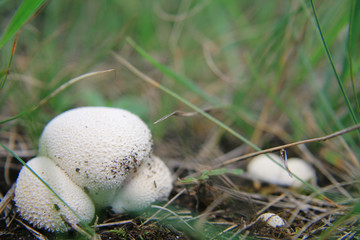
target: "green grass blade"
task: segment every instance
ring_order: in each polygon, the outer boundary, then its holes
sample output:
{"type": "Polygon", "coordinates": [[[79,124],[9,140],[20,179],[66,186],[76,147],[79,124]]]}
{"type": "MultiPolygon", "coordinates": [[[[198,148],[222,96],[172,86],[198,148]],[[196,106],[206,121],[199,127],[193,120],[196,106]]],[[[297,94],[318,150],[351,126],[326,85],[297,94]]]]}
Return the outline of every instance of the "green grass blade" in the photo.
{"type": "Polygon", "coordinates": [[[26,22],[36,11],[45,1],[46,0],[25,0],[20,6],[13,17],[11,21],[4,32],[5,33],[1,36],[0,43],[0,49],[7,43],[26,22]]]}
{"type": "Polygon", "coordinates": [[[347,105],[349,111],[355,123],[358,123],[358,120],[354,111],[352,107],[349,99],[346,92],[342,82],[337,71],[334,63],[329,49],[325,40],[319,21],[316,10],[314,5],[313,0],[311,0],[310,2],[314,14],[315,22],[321,38],[322,42],[324,48],[331,66],[340,88],[343,96],[347,105]]]}
{"type": "Polygon", "coordinates": [[[2,81],[0,85],[0,93],[3,90],[5,83],[6,82],[10,67],[15,51],[17,43],[17,36],[16,36],[14,41],[11,54],[9,60],[8,65],[6,70],[2,81]]]}
{"type": "Polygon", "coordinates": [[[358,39],[360,31],[359,21],[360,21],[359,17],[360,13],[360,2],[358,1],[352,0],[351,8],[350,13],[351,11],[349,23],[348,38],[348,52],[349,70],[351,82],[352,83],[353,93],[355,100],[357,113],[360,114],[360,107],[357,95],[355,82],[353,74],[353,67],[352,52],[354,46],[355,48],[356,44],[357,43],[353,40],[358,39]]]}

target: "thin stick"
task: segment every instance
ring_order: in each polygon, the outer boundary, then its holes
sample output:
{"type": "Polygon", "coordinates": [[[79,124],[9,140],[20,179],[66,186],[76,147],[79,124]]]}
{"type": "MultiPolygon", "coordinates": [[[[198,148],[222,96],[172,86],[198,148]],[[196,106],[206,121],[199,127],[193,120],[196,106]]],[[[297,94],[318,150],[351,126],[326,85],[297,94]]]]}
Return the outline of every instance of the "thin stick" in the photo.
{"type": "Polygon", "coordinates": [[[133,223],[134,225],[134,223],[133,219],[129,220],[126,220],[114,222],[105,223],[103,224],[99,224],[95,225],[96,228],[103,227],[115,226],[129,223],[133,223]]]}
{"type": "Polygon", "coordinates": [[[350,132],[360,128],[360,124],[358,124],[353,126],[333,133],[322,137],[313,138],[287,144],[255,152],[243,155],[226,161],[217,165],[210,169],[214,169],[228,165],[236,162],[242,160],[256,156],[262,154],[270,153],[276,151],[280,151],[280,150],[292,147],[299,145],[304,144],[315,142],[322,142],[350,132]]]}
{"type": "Polygon", "coordinates": [[[6,207],[14,197],[15,188],[15,184],[14,183],[11,187],[2,199],[1,198],[0,205],[0,214],[4,211],[6,207]]]}

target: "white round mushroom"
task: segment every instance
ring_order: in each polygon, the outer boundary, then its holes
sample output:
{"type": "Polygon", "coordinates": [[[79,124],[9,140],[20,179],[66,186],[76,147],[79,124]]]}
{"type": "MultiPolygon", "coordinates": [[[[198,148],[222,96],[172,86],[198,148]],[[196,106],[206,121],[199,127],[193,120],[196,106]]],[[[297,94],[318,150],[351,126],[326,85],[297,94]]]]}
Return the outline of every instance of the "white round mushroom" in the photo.
{"type": "Polygon", "coordinates": [[[98,205],[107,205],[111,200],[114,194],[113,190],[120,187],[129,174],[134,173],[143,161],[151,156],[152,146],[152,137],[150,131],[144,122],[137,116],[125,110],[121,109],[106,107],[81,107],[64,112],[49,122],[45,128],[41,136],[39,146],[39,155],[48,157],[56,162],[69,176],[74,182],[83,188],[93,197],[98,205]],[[102,194],[109,194],[108,200],[104,202],[97,202],[97,199],[103,199],[102,194]]]}
{"type": "Polygon", "coordinates": [[[277,162],[280,163],[282,162],[281,158],[277,155],[272,153],[266,154],[268,155],[262,154],[257,156],[253,158],[250,162],[247,167],[248,172],[254,179],[274,184],[281,184],[278,179],[278,176],[280,176],[282,171],[284,171],[284,169],[283,169],[276,164],[270,159],[272,159],[277,162]]]}
{"type": "MultiPolygon", "coordinates": [[[[277,185],[284,186],[291,186],[297,188],[303,185],[300,181],[293,176],[289,175],[288,171],[279,166],[275,163],[268,157],[264,153],[252,159],[248,165],[247,169],[249,174],[255,179],[277,185]]],[[[303,160],[298,158],[289,158],[287,161],[287,165],[290,172],[294,174],[305,182],[312,181],[312,183],[316,183],[316,174],[314,169],[307,163],[303,160]]],[[[274,160],[279,163],[283,165],[283,161],[277,154],[267,154],[274,160]]]]}
{"type": "Polygon", "coordinates": [[[257,218],[257,222],[258,221],[260,220],[264,222],[269,226],[275,228],[285,226],[285,221],[279,216],[273,213],[265,213],[261,215],[257,218]]]}
{"type": "Polygon", "coordinates": [[[170,171],[162,160],[155,156],[143,162],[141,167],[129,178],[129,182],[121,189],[115,197],[114,201],[111,206],[114,212],[119,213],[126,211],[136,211],[148,207],[152,203],[156,201],[166,201],[172,189],[172,179],[170,171]]]}
{"type": "MultiPolygon", "coordinates": [[[[64,232],[70,229],[69,224],[78,224],[80,221],[70,209],[64,204],[30,171],[24,166],[20,172],[16,184],[14,201],[20,216],[36,227],[45,229],[49,231],[53,231],[64,232]]],[[[81,188],[71,181],[64,171],[57,166],[53,161],[45,157],[37,157],[30,160],[27,165],[41,177],[74,211],[78,213],[84,223],[88,224],[93,220],[95,212],[94,204],[81,188]]]]}

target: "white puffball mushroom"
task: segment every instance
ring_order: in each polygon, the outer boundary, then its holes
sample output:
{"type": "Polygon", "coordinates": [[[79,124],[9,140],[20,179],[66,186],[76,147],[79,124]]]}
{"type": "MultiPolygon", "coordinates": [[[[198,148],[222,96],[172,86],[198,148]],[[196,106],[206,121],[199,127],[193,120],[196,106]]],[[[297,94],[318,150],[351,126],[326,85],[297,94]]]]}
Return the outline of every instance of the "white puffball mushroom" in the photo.
{"type": "Polygon", "coordinates": [[[106,107],[80,107],[65,112],[59,115],[49,122],[42,133],[39,144],[39,155],[48,157],[54,161],[66,172],[73,181],[81,187],[93,197],[95,202],[100,205],[107,205],[114,196],[113,190],[120,187],[129,174],[133,173],[139,167],[143,160],[151,157],[152,147],[152,137],[150,131],[144,122],[137,116],[125,110],[116,108],[106,107]],[[108,195],[107,199],[103,197],[104,193],[108,195]]]}
{"type": "Polygon", "coordinates": [[[155,156],[144,161],[138,170],[131,176],[129,181],[118,193],[115,197],[115,199],[111,206],[114,212],[121,213],[125,211],[136,211],[148,207],[152,202],[159,201],[166,201],[172,189],[172,177],[170,171],[163,161],[155,156]]]}
{"type": "Polygon", "coordinates": [[[281,175],[281,171],[285,171],[285,170],[275,164],[268,156],[269,156],[274,160],[280,163],[282,162],[281,158],[278,155],[270,153],[266,155],[262,154],[257,156],[252,159],[248,165],[247,168],[248,173],[255,179],[258,180],[274,184],[280,184],[278,180],[278,176],[281,175]]]}
{"type": "MultiPolygon", "coordinates": [[[[64,232],[70,229],[69,224],[78,224],[80,221],[71,210],[56,197],[54,193],[49,190],[32,172],[25,167],[23,167],[20,172],[16,182],[14,201],[20,216],[36,227],[45,229],[49,231],[64,232]]],[[[94,204],[81,188],[71,181],[64,171],[57,166],[51,159],[44,157],[37,157],[30,160],[27,165],[34,171],[74,210],[80,216],[84,223],[90,224],[93,219],[95,212],[94,204]]]]}
{"type": "Polygon", "coordinates": [[[285,226],[285,221],[279,216],[273,213],[265,213],[261,215],[257,218],[257,222],[258,221],[260,220],[264,222],[269,226],[275,228],[285,226]]]}
{"type": "MultiPolygon", "coordinates": [[[[297,188],[303,185],[300,181],[293,176],[289,175],[288,171],[282,168],[276,164],[264,154],[262,154],[252,159],[248,165],[247,169],[250,176],[251,176],[255,179],[277,185],[284,186],[291,186],[297,188]]],[[[314,184],[316,181],[316,175],[315,171],[312,166],[307,163],[303,160],[298,158],[289,158],[287,161],[287,165],[289,170],[305,182],[310,181],[314,184]]],[[[274,160],[279,163],[283,165],[283,161],[278,155],[270,153],[269,156],[274,160]]]]}

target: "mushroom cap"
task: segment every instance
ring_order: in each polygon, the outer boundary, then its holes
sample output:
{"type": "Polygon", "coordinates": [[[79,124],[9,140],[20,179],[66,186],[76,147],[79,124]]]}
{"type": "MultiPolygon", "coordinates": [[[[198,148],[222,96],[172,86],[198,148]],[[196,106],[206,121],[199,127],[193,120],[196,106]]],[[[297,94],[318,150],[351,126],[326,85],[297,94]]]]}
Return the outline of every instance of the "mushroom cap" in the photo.
{"type": "Polygon", "coordinates": [[[258,221],[260,220],[264,222],[269,226],[270,226],[274,228],[279,227],[281,227],[285,225],[285,221],[279,216],[273,213],[265,213],[261,215],[257,218],[257,222],[258,221]]]}
{"type": "MultiPolygon", "coordinates": [[[[55,231],[64,232],[70,229],[69,225],[62,219],[64,218],[69,223],[77,225],[80,221],[67,206],[62,203],[36,176],[25,167],[23,167],[20,172],[16,182],[14,201],[18,211],[22,217],[35,226],[50,231],[55,231]]],[[[95,212],[95,208],[91,200],[80,187],[73,183],[63,170],[58,167],[51,159],[44,157],[37,157],[30,160],[27,165],[41,177],[44,181],[48,183],[51,187],[70,207],[80,215],[84,223],[90,223],[94,217],[95,212]]]]}
{"type": "Polygon", "coordinates": [[[152,137],[150,131],[144,122],[137,116],[125,110],[121,109],[106,107],[80,107],[65,112],[59,115],[49,122],[42,133],[39,144],[39,155],[48,157],[56,162],[69,176],[72,180],[87,191],[94,194],[104,190],[111,190],[119,187],[129,174],[135,171],[142,161],[151,155],[152,147],[152,137]]]}
{"type": "Polygon", "coordinates": [[[170,171],[163,161],[155,156],[143,162],[140,168],[130,178],[128,183],[119,191],[111,205],[114,212],[119,213],[126,211],[136,211],[148,207],[152,202],[159,201],[166,201],[172,189],[172,177],[170,171]]]}
{"type": "Polygon", "coordinates": [[[286,174],[286,171],[273,162],[268,156],[269,156],[274,160],[280,163],[282,162],[282,159],[277,155],[272,153],[266,154],[268,155],[262,154],[257,156],[253,158],[250,162],[247,167],[248,173],[253,177],[258,180],[274,184],[281,184],[278,180],[278,176],[281,175],[281,171],[284,171],[286,174]]]}
{"type": "MultiPolygon", "coordinates": [[[[266,155],[262,154],[252,159],[249,164],[247,168],[250,175],[256,179],[273,184],[284,186],[300,187],[304,184],[294,177],[289,175],[287,171],[279,166],[269,159],[266,155]]],[[[294,174],[304,181],[310,181],[308,180],[316,181],[316,175],[315,171],[312,166],[307,163],[303,160],[299,158],[288,158],[287,163],[288,169],[294,174]]],[[[274,154],[268,154],[272,159],[282,164],[284,164],[282,160],[278,155],[274,154]]]]}

